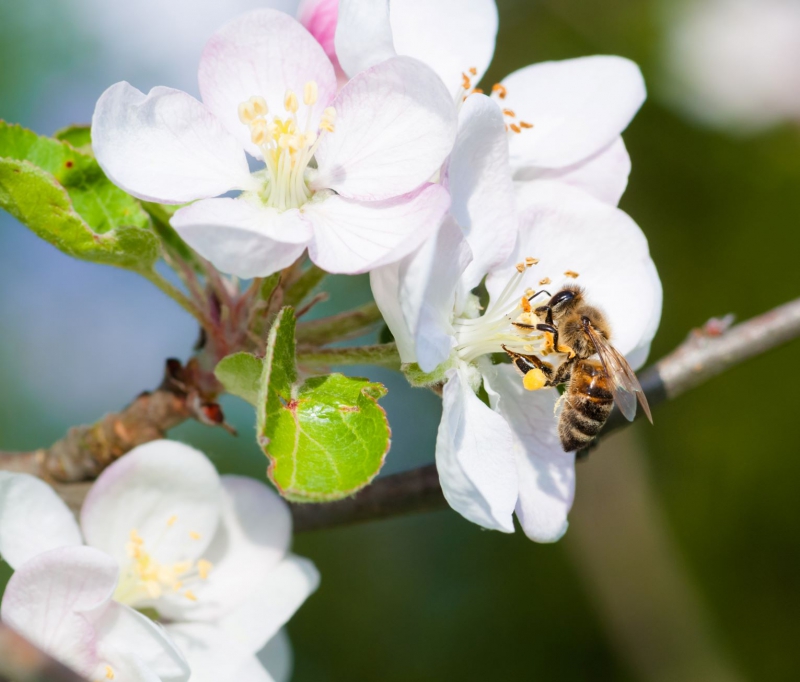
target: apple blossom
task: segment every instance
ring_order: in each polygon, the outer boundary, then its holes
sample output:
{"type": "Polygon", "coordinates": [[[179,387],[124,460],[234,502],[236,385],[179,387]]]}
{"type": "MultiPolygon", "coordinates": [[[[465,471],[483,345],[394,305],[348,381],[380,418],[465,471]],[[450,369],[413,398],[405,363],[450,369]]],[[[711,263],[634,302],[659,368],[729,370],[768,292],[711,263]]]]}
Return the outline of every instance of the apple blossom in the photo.
{"type": "MultiPolygon", "coordinates": [[[[484,312],[471,290],[478,275],[470,274],[470,263],[480,259],[454,219],[445,220],[436,238],[399,264],[372,273],[373,292],[398,345],[404,363],[417,362],[428,383],[443,381],[443,413],[437,437],[436,462],[444,494],[451,506],[468,519],[487,528],[514,532],[512,515],[515,511],[526,534],[536,541],[555,541],[565,532],[574,492],[574,454],[561,451],[554,411],[559,392],[553,388],[528,392],[510,364],[492,364],[489,356],[507,349],[534,355],[546,349],[549,341],[541,332],[523,330],[512,325],[524,312],[520,301],[545,288],[553,293],[566,283],[575,281],[586,288],[586,298],[603,309],[613,332],[612,342],[635,369],[643,364],[660,319],[662,288],[641,230],[625,213],[572,186],[544,181],[537,184],[520,216],[518,240],[507,262],[488,271],[485,283],[491,300],[484,312]],[[481,386],[487,393],[490,407],[477,396],[481,386]]],[[[480,228],[501,239],[491,224],[480,223],[480,228]]]]}
{"type": "MultiPolygon", "coordinates": [[[[91,488],[80,513],[80,528],[49,487],[30,476],[17,475],[7,481],[0,523],[0,552],[14,567],[49,558],[48,571],[68,573],[69,567],[60,563],[58,552],[82,550],[99,556],[114,576],[108,595],[120,609],[137,609],[166,624],[164,639],[174,640],[192,671],[191,682],[231,679],[266,681],[273,679],[256,654],[277,656],[274,666],[285,671],[288,651],[283,640],[269,647],[281,628],[318,584],[318,573],[311,562],[287,552],[291,537],[291,516],[285,503],[264,483],[237,476],[219,476],[204,454],[175,441],[156,441],[138,447],[106,469],[91,488]],[[23,490],[28,501],[19,505],[23,490]]],[[[71,641],[75,656],[84,656],[80,641],[71,641]]]]}
{"type": "Polygon", "coordinates": [[[307,247],[311,260],[329,272],[357,273],[403,258],[435,230],[450,201],[442,186],[428,182],[452,148],[457,120],[447,91],[434,72],[416,59],[396,56],[354,76],[339,93],[333,67],[320,44],[293,18],[268,8],[246,14],[226,24],[209,40],[200,62],[199,79],[202,103],[180,91],[158,86],[145,95],[124,81],[111,87],[98,100],[93,119],[93,147],[100,166],[117,185],[140,199],[175,204],[196,201],[176,212],[171,223],[185,241],[222,271],[243,277],[264,276],[292,264],[307,247]],[[264,163],[264,167],[251,174],[245,152],[264,163]],[[242,192],[237,198],[219,196],[231,191],[242,192]]]}
{"type": "MultiPolygon", "coordinates": [[[[491,96],[505,116],[511,168],[523,206],[534,180],[558,181],[577,186],[615,206],[626,188],[631,163],[620,135],[645,100],[645,87],[639,68],[631,61],[617,56],[593,56],[562,61],[534,64],[515,71],[491,88],[491,96]]],[[[473,92],[492,60],[497,30],[497,12],[494,0],[478,0],[466,3],[455,0],[382,0],[341,0],[336,39],[336,53],[346,73],[353,75],[397,54],[411,56],[425,62],[439,75],[453,96],[456,107],[473,92]]]]}

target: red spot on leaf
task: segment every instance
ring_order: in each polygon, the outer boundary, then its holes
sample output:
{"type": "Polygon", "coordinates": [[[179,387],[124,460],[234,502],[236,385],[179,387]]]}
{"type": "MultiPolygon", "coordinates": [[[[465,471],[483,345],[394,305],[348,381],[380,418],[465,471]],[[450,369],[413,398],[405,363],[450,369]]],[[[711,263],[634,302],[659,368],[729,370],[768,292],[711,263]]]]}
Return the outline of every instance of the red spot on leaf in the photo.
{"type": "Polygon", "coordinates": [[[293,412],[295,412],[296,411],[299,404],[299,400],[293,399],[286,404],[286,408],[293,412]]]}
{"type": "Polygon", "coordinates": [[[342,412],[359,412],[360,408],[357,406],[340,406],[339,409],[342,412]]]}
{"type": "Polygon", "coordinates": [[[71,168],[74,166],[74,162],[71,160],[67,160],[65,163],[66,168],[71,168]]]}

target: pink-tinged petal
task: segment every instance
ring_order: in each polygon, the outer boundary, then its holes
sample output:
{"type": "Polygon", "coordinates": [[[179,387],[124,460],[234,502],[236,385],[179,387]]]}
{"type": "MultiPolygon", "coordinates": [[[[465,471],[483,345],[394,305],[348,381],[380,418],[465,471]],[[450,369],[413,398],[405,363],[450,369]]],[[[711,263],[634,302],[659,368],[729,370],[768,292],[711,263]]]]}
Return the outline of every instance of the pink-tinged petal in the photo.
{"type": "Polygon", "coordinates": [[[413,335],[403,314],[400,299],[400,281],[401,263],[397,262],[390,265],[374,269],[370,273],[370,284],[373,296],[385,322],[393,335],[402,363],[416,363],[416,353],[413,335]]]}
{"type": "Polygon", "coordinates": [[[2,621],[48,653],[84,676],[91,675],[97,662],[97,638],[95,629],[87,612],[96,612],[109,603],[117,582],[118,572],[117,562],[103,552],[87,547],[65,547],[45,552],[19,566],[11,578],[4,593],[0,615],[2,621]]]}
{"type": "Polygon", "coordinates": [[[340,67],[335,48],[335,39],[339,9],[339,0],[303,0],[298,7],[297,16],[298,20],[320,44],[336,70],[340,67]]]}
{"type": "Polygon", "coordinates": [[[65,546],[82,545],[82,540],[79,527],[72,513],[49,485],[34,476],[0,471],[0,556],[13,568],[17,568],[26,561],[43,552],[65,546]]]}
{"type": "Polygon", "coordinates": [[[190,675],[189,667],[184,657],[161,626],[132,608],[112,601],[93,622],[98,635],[98,652],[101,658],[108,661],[117,677],[123,677],[119,674],[130,665],[164,682],[181,682],[189,679],[190,675]]]}
{"type": "Polygon", "coordinates": [[[514,435],[514,454],[517,461],[519,481],[519,497],[515,511],[526,535],[536,542],[555,542],[563,536],[568,526],[567,516],[574,498],[575,484],[574,453],[564,453],[560,443],[557,430],[558,417],[553,413],[558,394],[554,388],[531,392],[525,390],[520,377],[509,364],[492,366],[487,372],[487,384],[494,407],[505,418],[514,435]]]}
{"type": "Polygon", "coordinates": [[[164,87],[155,87],[146,95],[126,82],[120,82],[107,89],[97,102],[92,121],[92,146],[99,164],[114,183],[129,193],[143,200],[169,204],[177,204],[222,194],[230,190],[252,190],[254,184],[242,146],[207,108],[184,92],[164,87]]]}
{"type": "Polygon", "coordinates": [[[462,274],[472,259],[472,253],[459,227],[449,215],[444,220],[435,237],[429,239],[416,251],[401,262],[399,298],[404,317],[414,336],[417,361],[423,371],[430,372],[449,358],[456,341],[451,323],[454,313],[459,284],[462,274]]]}
{"type": "Polygon", "coordinates": [[[316,155],[319,172],[310,185],[315,189],[333,189],[344,197],[365,200],[380,200],[410,192],[431,178],[451,151],[456,136],[457,118],[451,97],[435,73],[418,61],[405,57],[396,57],[357,75],[341,90],[334,103],[337,114],[335,132],[323,134],[316,155]]]}
{"type": "Polygon", "coordinates": [[[622,133],[645,100],[646,94],[644,82],[638,66],[629,60],[613,56],[593,56],[569,60],[535,64],[514,72],[503,81],[508,93],[502,105],[513,111],[519,119],[534,125],[514,135],[508,140],[513,168],[533,166],[545,168],[561,168],[572,165],[593,155],[611,143],[622,133]]]}
{"type": "Polygon", "coordinates": [[[241,15],[226,24],[211,37],[203,52],[199,69],[199,84],[203,102],[252,155],[261,158],[261,152],[251,143],[249,128],[239,120],[238,105],[253,96],[264,97],[272,115],[284,116],[284,98],[287,90],[294,90],[302,105],[297,115],[302,123],[306,120],[308,109],[302,104],[304,85],[312,80],[318,85],[318,100],[310,107],[310,122],[315,129],[324,108],[328,106],[336,93],[337,82],[333,67],[324,50],[300,23],[285,13],[269,9],[261,9],[241,15]]]}
{"type": "Polygon", "coordinates": [[[220,628],[235,641],[254,653],[258,652],[285,625],[304,602],[318,587],[320,579],[319,572],[310,560],[290,554],[269,572],[263,575],[261,585],[235,610],[218,621],[220,628]]]}
{"type": "Polygon", "coordinates": [[[195,250],[221,271],[243,278],[263,277],[283,269],[299,258],[312,236],[312,231],[296,208],[281,212],[245,199],[218,198],[201,201],[178,210],[171,219],[171,224],[183,239],[195,250]]]}
{"type": "Polygon", "coordinates": [[[661,309],[662,290],[650,256],[646,238],[634,221],[622,211],[606,204],[575,188],[561,183],[543,182],[531,183],[530,206],[520,214],[520,234],[518,246],[507,265],[491,272],[486,284],[491,296],[497,296],[513,274],[514,263],[529,256],[540,260],[531,270],[529,280],[522,286],[534,286],[537,280],[548,278],[547,290],[554,293],[566,284],[578,284],[585,289],[587,300],[604,311],[611,328],[613,344],[623,355],[650,342],[656,331],[661,309]],[[568,272],[577,273],[577,277],[568,276],[568,272]]]}
{"type": "Polygon", "coordinates": [[[513,186],[509,164],[507,135],[502,113],[493,101],[484,95],[474,94],[465,101],[459,116],[459,129],[448,167],[448,186],[452,200],[451,213],[463,230],[474,256],[464,275],[464,287],[468,291],[476,287],[490,269],[503,263],[514,248],[518,225],[513,186]]]}
{"type": "Polygon", "coordinates": [[[134,529],[144,542],[144,549],[159,563],[170,564],[199,558],[207,548],[217,528],[222,487],[217,472],[204,454],[184,444],[175,441],[159,440],[136,447],[105,470],[90,489],[81,512],[81,524],[87,544],[107,552],[124,566],[130,561],[127,547],[134,529]]]}
{"type": "Polygon", "coordinates": [[[221,682],[231,680],[238,682],[273,682],[272,678],[261,665],[253,666],[254,654],[225,633],[223,629],[212,623],[193,623],[185,622],[170,624],[166,628],[170,636],[180,649],[186,658],[192,671],[191,682],[221,682]]]}
{"type": "Polygon", "coordinates": [[[569,167],[551,169],[530,167],[517,170],[514,175],[519,211],[527,207],[527,195],[532,183],[538,180],[561,182],[581,189],[598,199],[613,206],[617,206],[626,188],[631,168],[631,161],[621,137],[618,137],[615,141],[592,156],[569,167]]]}
{"type": "Polygon", "coordinates": [[[493,57],[498,26],[498,15],[495,0],[391,0],[390,7],[391,25],[396,53],[413,57],[429,65],[444,82],[449,92],[453,93],[461,87],[463,74],[469,74],[473,88],[481,80],[493,57]],[[476,73],[471,75],[470,69],[475,69],[476,73]]]}
{"type": "Polygon", "coordinates": [[[222,480],[221,520],[216,533],[203,558],[213,566],[207,579],[192,588],[198,600],[189,601],[179,595],[159,608],[162,615],[175,620],[214,621],[252,599],[269,574],[283,559],[290,545],[292,520],[287,504],[275,492],[262,482],[239,476],[224,476],[222,480]]]}
{"type": "Polygon", "coordinates": [[[512,516],[517,499],[518,479],[517,468],[512,449],[513,443],[511,431],[504,418],[484,404],[471,389],[462,371],[450,370],[443,391],[443,411],[436,442],[436,463],[443,492],[450,506],[470,521],[486,528],[510,533],[515,531],[512,516]]]}
{"type": "Polygon", "coordinates": [[[336,28],[335,41],[336,52],[343,71],[351,78],[364,71],[388,59],[397,56],[393,46],[392,30],[389,18],[389,0],[340,0],[338,11],[338,23],[336,28]]]}
{"type": "Polygon", "coordinates": [[[293,666],[293,650],[286,630],[282,628],[267,644],[257,655],[258,659],[267,670],[276,682],[290,682],[293,666]]]}
{"type": "Polygon", "coordinates": [[[428,184],[412,193],[385,201],[363,202],[336,196],[329,196],[323,200],[306,204],[302,210],[305,219],[313,225],[314,237],[308,248],[311,260],[327,272],[350,274],[362,273],[399,260],[414,250],[437,229],[449,206],[449,194],[440,184],[428,184]]]}

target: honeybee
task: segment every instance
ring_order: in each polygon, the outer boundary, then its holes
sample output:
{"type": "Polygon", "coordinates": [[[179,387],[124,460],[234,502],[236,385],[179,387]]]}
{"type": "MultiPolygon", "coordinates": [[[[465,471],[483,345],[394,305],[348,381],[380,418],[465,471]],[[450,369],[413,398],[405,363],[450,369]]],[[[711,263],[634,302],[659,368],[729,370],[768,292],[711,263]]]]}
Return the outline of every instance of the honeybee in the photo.
{"type": "Polygon", "coordinates": [[[636,375],[623,356],[610,344],[611,330],[603,314],[585,301],[583,288],[573,285],[567,285],[550,298],[547,303],[531,310],[542,323],[531,324],[515,322],[515,326],[551,333],[554,351],[568,354],[568,358],[556,368],[534,355],[519,354],[504,347],[519,371],[528,379],[538,377],[540,381],[526,381],[526,388],[569,384],[564,396],[565,404],[558,423],[559,436],[564,451],[569,452],[586,448],[600,432],[615,403],[629,422],[634,420],[638,401],[651,424],[652,418],[646,397],[636,375]]]}

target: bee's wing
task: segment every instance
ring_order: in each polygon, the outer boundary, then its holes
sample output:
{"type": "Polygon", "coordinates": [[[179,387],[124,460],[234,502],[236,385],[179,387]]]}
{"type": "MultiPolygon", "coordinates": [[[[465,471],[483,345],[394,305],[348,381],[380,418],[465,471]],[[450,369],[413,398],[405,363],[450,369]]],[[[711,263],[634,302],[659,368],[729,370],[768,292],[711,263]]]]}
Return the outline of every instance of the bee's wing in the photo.
{"type": "Polygon", "coordinates": [[[617,351],[610,343],[588,323],[587,329],[603,366],[610,380],[610,389],[615,403],[628,421],[633,421],[636,411],[637,399],[649,421],[652,423],[652,416],[647,399],[635,373],[622,354],[617,351]]]}

